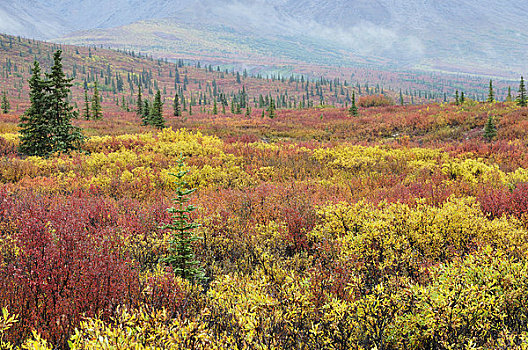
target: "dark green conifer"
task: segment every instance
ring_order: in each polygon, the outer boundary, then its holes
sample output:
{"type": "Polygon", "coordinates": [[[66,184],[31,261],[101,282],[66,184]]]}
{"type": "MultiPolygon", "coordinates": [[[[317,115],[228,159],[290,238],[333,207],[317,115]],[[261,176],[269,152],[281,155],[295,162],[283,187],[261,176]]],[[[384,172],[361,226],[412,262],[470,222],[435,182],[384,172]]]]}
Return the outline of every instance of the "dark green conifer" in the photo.
{"type": "Polygon", "coordinates": [[[68,100],[70,93],[71,83],[73,79],[68,79],[63,71],[62,58],[62,50],[56,50],[53,60],[54,64],[51,68],[51,72],[46,74],[46,78],[49,82],[46,89],[48,97],[49,96],[47,113],[53,127],[52,143],[53,147],[53,152],[69,152],[80,148],[84,138],[81,133],[79,128],[75,127],[71,124],[71,119],[78,117],[77,111],[73,111],[73,107],[68,100]]]}
{"type": "Polygon", "coordinates": [[[102,118],[102,109],[101,104],[98,87],[97,80],[94,84],[94,92],[92,98],[92,116],[94,120],[98,120],[102,118]]]}
{"type": "Polygon", "coordinates": [[[484,135],[485,139],[489,142],[491,141],[496,137],[497,133],[497,129],[494,117],[490,115],[485,125],[484,130],[484,135]]]}
{"type": "Polygon", "coordinates": [[[55,152],[69,152],[80,148],[84,139],[79,129],[71,124],[71,119],[78,117],[68,100],[72,79],[66,78],[63,69],[61,55],[63,51],[59,50],[55,52],[50,73],[45,74],[45,80],[41,76],[40,65],[36,61],[33,68],[33,74],[29,81],[31,106],[20,119],[20,152],[29,155],[37,155],[46,157],[55,152]]]}
{"type": "Polygon", "coordinates": [[[521,78],[519,90],[519,94],[517,100],[517,104],[522,107],[526,107],[527,105],[527,100],[526,89],[523,76],[521,76],[521,78]]]}
{"type": "Polygon", "coordinates": [[[146,99],[144,100],[143,101],[143,105],[141,118],[142,120],[142,125],[149,125],[150,123],[150,118],[151,110],[149,101],[146,99]]]}
{"type": "Polygon", "coordinates": [[[179,96],[176,92],[173,102],[173,115],[176,117],[181,117],[182,113],[181,111],[179,99],[179,96]]]}
{"type": "Polygon", "coordinates": [[[20,118],[20,143],[19,150],[22,154],[33,155],[47,156],[52,153],[53,149],[51,141],[52,130],[52,126],[46,113],[49,104],[45,89],[49,83],[43,80],[39,63],[35,60],[32,70],[32,75],[29,81],[29,90],[30,106],[20,118]]]}
{"type": "Polygon", "coordinates": [[[85,101],[84,112],[84,118],[87,120],[91,119],[90,118],[90,110],[88,94],[87,90],[84,90],[84,97],[85,101]]]}
{"type": "Polygon", "coordinates": [[[349,114],[352,116],[357,116],[359,115],[359,111],[357,106],[356,103],[355,92],[353,92],[352,96],[352,100],[351,105],[349,110],[349,114]]]}
{"type": "Polygon", "coordinates": [[[138,92],[136,106],[136,113],[138,117],[142,118],[143,114],[143,110],[144,106],[142,98],[142,89],[141,82],[138,86],[138,92]]]}
{"type": "Polygon", "coordinates": [[[495,99],[494,95],[492,79],[491,81],[490,79],[489,84],[489,89],[487,101],[489,103],[493,103],[495,99]]]}
{"type": "Polygon", "coordinates": [[[165,120],[163,116],[163,103],[161,100],[161,93],[158,89],[152,106],[152,110],[150,118],[150,124],[155,127],[159,129],[161,129],[165,127],[165,120]]]}
{"type": "Polygon", "coordinates": [[[1,109],[4,114],[5,114],[9,113],[10,109],[10,103],[8,99],[6,91],[5,90],[3,91],[2,100],[0,106],[1,109]]]}
{"type": "Polygon", "coordinates": [[[275,109],[275,103],[273,98],[270,98],[270,101],[268,109],[268,115],[270,119],[276,118],[274,117],[276,116],[275,109]]]}
{"type": "Polygon", "coordinates": [[[184,178],[188,172],[185,168],[184,159],[178,160],[178,172],[174,174],[169,174],[176,178],[175,184],[176,186],[176,196],[173,200],[175,206],[166,210],[171,214],[171,223],[162,227],[168,230],[173,234],[169,243],[169,254],[163,261],[172,266],[174,273],[181,278],[186,279],[192,282],[202,282],[206,280],[204,271],[200,266],[200,262],[196,260],[193,248],[193,243],[201,239],[193,234],[193,230],[200,226],[193,222],[190,215],[196,208],[192,205],[187,205],[190,196],[196,189],[189,189],[187,183],[184,178]]]}

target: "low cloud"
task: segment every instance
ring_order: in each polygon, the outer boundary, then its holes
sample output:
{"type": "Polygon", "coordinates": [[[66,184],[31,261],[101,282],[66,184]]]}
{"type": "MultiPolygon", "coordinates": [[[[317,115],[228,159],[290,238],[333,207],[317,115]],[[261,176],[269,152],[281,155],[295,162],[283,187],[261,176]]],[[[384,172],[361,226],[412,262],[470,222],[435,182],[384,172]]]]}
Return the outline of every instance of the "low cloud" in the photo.
{"type": "Polygon", "coordinates": [[[279,5],[274,5],[267,1],[255,0],[243,3],[238,1],[220,5],[213,10],[219,18],[228,18],[237,21],[233,24],[241,29],[245,26],[259,34],[296,38],[300,40],[305,39],[326,43],[330,46],[338,46],[355,54],[367,56],[382,56],[399,59],[415,59],[423,57],[425,48],[420,39],[414,36],[403,34],[394,29],[381,26],[365,21],[361,21],[349,28],[337,27],[331,27],[310,19],[295,18],[295,14],[281,13],[279,5]]]}

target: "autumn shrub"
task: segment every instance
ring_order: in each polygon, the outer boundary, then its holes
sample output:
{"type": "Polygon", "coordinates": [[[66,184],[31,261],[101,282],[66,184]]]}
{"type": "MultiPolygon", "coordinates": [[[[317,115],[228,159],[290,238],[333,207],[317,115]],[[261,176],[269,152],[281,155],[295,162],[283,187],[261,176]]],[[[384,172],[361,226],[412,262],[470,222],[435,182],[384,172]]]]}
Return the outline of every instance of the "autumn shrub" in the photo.
{"type": "Polygon", "coordinates": [[[365,108],[374,107],[381,107],[390,106],[394,104],[394,103],[389,97],[382,95],[370,95],[366,96],[363,96],[359,97],[358,101],[358,105],[361,107],[365,108]]]}
{"type": "MultiPolygon", "coordinates": [[[[19,315],[19,322],[8,331],[8,338],[18,344],[34,330],[53,344],[64,347],[70,335],[78,325],[83,316],[96,316],[109,320],[119,305],[137,306],[141,304],[167,308],[171,312],[178,308],[180,297],[176,280],[164,278],[170,271],[140,275],[141,263],[143,271],[154,271],[155,259],[141,259],[146,253],[138,254],[135,250],[126,246],[131,241],[125,237],[138,232],[148,232],[148,226],[141,222],[141,216],[128,220],[134,209],[134,203],[120,202],[121,208],[115,201],[72,196],[66,197],[49,197],[30,193],[8,194],[3,191],[0,206],[2,233],[0,238],[2,250],[2,263],[0,267],[0,300],[10,311],[19,315]]],[[[151,217],[147,220],[151,224],[165,220],[166,214],[160,207],[157,218],[151,217]]],[[[151,247],[143,246],[147,252],[151,247]]]]}

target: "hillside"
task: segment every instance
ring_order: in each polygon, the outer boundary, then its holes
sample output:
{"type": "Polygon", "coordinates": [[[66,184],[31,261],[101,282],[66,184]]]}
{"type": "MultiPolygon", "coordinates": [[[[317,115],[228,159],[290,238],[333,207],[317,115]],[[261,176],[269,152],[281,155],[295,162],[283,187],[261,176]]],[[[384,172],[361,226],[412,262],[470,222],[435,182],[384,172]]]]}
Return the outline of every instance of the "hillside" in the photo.
{"type": "Polygon", "coordinates": [[[193,59],[218,63],[226,60],[254,65],[262,64],[268,57],[274,57],[275,61],[319,64],[371,66],[485,74],[493,73],[513,78],[528,68],[522,57],[527,49],[526,33],[521,29],[528,25],[525,13],[528,9],[526,1],[510,0],[504,2],[467,0],[459,1],[425,2],[416,0],[399,2],[389,0],[367,1],[264,0],[243,2],[227,0],[218,1],[192,0],[142,1],[122,0],[114,2],[80,1],[16,1],[13,5],[0,7],[0,31],[38,38],[54,38],[60,42],[79,44],[104,44],[149,52],[157,56],[188,56],[193,59]]]}
{"type": "MultiPolygon", "coordinates": [[[[212,114],[214,100],[218,102],[218,112],[231,113],[246,113],[246,104],[257,114],[267,108],[272,98],[278,108],[305,108],[323,103],[343,106],[347,104],[356,88],[336,78],[331,80],[321,78],[314,82],[299,76],[257,78],[211,66],[201,68],[180,63],[176,64],[139,56],[130,52],[126,53],[103,49],[69,46],[58,46],[54,44],[8,36],[0,35],[0,60],[2,64],[2,73],[0,77],[0,90],[7,92],[14,113],[20,114],[27,108],[28,100],[27,91],[31,65],[34,59],[39,60],[44,68],[51,64],[52,53],[59,48],[63,50],[65,70],[69,76],[73,78],[72,100],[80,112],[84,107],[84,89],[91,95],[97,80],[102,93],[103,113],[110,115],[135,114],[137,93],[140,84],[143,88],[144,98],[151,99],[158,88],[162,93],[167,117],[171,116],[173,100],[177,93],[187,116],[192,115],[192,111],[212,114]],[[243,107],[241,111],[237,111],[237,106],[243,107]]],[[[379,93],[381,88],[364,89],[361,95],[358,91],[358,96],[379,93]]],[[[387,89],[386,94],[395,97],[396,93],[387,89]]]]}
{"type": "MultiPolygon", "coordinates": [[[[292,75],[288,65],[272,75],[252,77],[242,71],[226,70],[211,66],[198,68],[196,63],[189,65],[178,60],[174,63],[144,57],[132,52],[121,52],[93,47],[79,47],[63,45],[65,69],[68,75],[74,78],[72,100],[81,113],[84,106],[84,88],[91,97],[96,79],[102,92],[103,111],[106,115],[125,120],[124,115],[135,116],[138,86],[141,82],[146,98],[151,100],[158,87],[161,91],[165,106],[164,110],[167,118],[172,119],[172,105],[175,94],[178,93],[181,104],[190,105],[194,114],[202,112],[212,115],[214,100],[218,103],[217,112],[226,114],[232,115],[232,105],[235,113],[243,92],[251,115],[261,116],[262,110],[268,108],[270,99],[274,100],[277,108],[305,109],[325,105],[344,107],[350,104],[353,93],[359,100],[374,95],[383,94],[394,102],[399,103],[401,88],[404,104],[417,104],[452,100],[456,90],[465,91],[467,98],[484,100],[487,93],[487,80],[476,77],[432,74],[398,73],[356,68],[343,68],[337,71],[331,67],[304,65],[296,68],[303,75],[292,75]]],[[[11,111],[19,115],[27,108],[28,98],[27,91],[31,65],[35,58],[45,67],[49,66],[53,51],[60,47],[54,44],[4,35],[0,35],[0,92],[5,91],[11,103],[11,111]]],[[[516,82],[494,81],[497,99],[503,100],[507,93],[507,86],[512,85],[514,94],[516,82]]],[[[185,118],[191,117],[190,110],[185,109],[185,118]]],[[[129,127],[135,128],[139,122],[130,122],[129,127]]],[[[241,108],[240,113],[246,114],[246,108],[241,108]]],[[[263,66],[262,75],[267,70],[263,66]]]]}

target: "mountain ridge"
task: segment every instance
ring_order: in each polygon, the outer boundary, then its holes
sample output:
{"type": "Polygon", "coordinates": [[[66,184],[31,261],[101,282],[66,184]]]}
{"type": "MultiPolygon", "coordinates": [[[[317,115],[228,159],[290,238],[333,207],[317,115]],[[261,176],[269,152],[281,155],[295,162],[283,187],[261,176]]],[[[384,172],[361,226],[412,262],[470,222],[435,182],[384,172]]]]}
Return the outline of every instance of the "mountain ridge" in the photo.
{"type": "MultiPolygon", "coordinates": [[[[10,15],[0,7],[0,20],[23,21],[41,14],[44,24],[33,23],[33,27],[11,25],[12,31],[26,27],[26,32],[14,33],[73,44],[100,44],[117,47],[126,47],[134,39],[145,43],[150,34],[148,28],[163,22],[162,35],[175,38],[175,43],[164,42],[162,47],[153,48],[153,43],[137,45],[133,48],[162,57],[168,53],[176,56],[186,54],[198,60],[218,53],[218,45],[202,42],[203,46],[191,53],[179,48],[178,42],[187,40],[188,31],[199,30],[202,37],[209,37],[218,41],[223,38],[227,49],[226,57],[234,61],[242,61],[260,51],[266,51],[275,58],[304,62],[308,61],[306,52],[316,52],[311,63],[325,60],[324,64],[351,65],[364,62],[397,67],[435,69],[451,71],[494,73],[500,71],[502,75],[515,75],[528,68],[523,58],[528,52],[528,35],[521,29],[528,26],[528,19],[521,14],[528,12],[528,3],[518,0],[509,0],[499,3],[489,0],[447,0],[442,2],[413,0],[402,2],[391,0],[350,0],[253,0],[244,2],[228,0],[175,0],[155,1],[119,0],[112,2],[70,0],[66,1],[48,0],[32,0],[27,3],[16,0],[17,13],[27,13],[25,17],[10,15]],[[46,17],[51,25],[67,17],[61,24],[44,26],[46,17]],[[252,48],[237,47],[237,42],[245,42],[252,48]],[[145,26],[145,34],[135,28],[141,25],[145,26]],[[111,37],[116,30],[121,34],[117,37],[111,37]],[[30,5],[31,9],[23,10],[30,5]]],[[[6,25],[0,25],[0,31],[7,31],[6,25]]]]}

